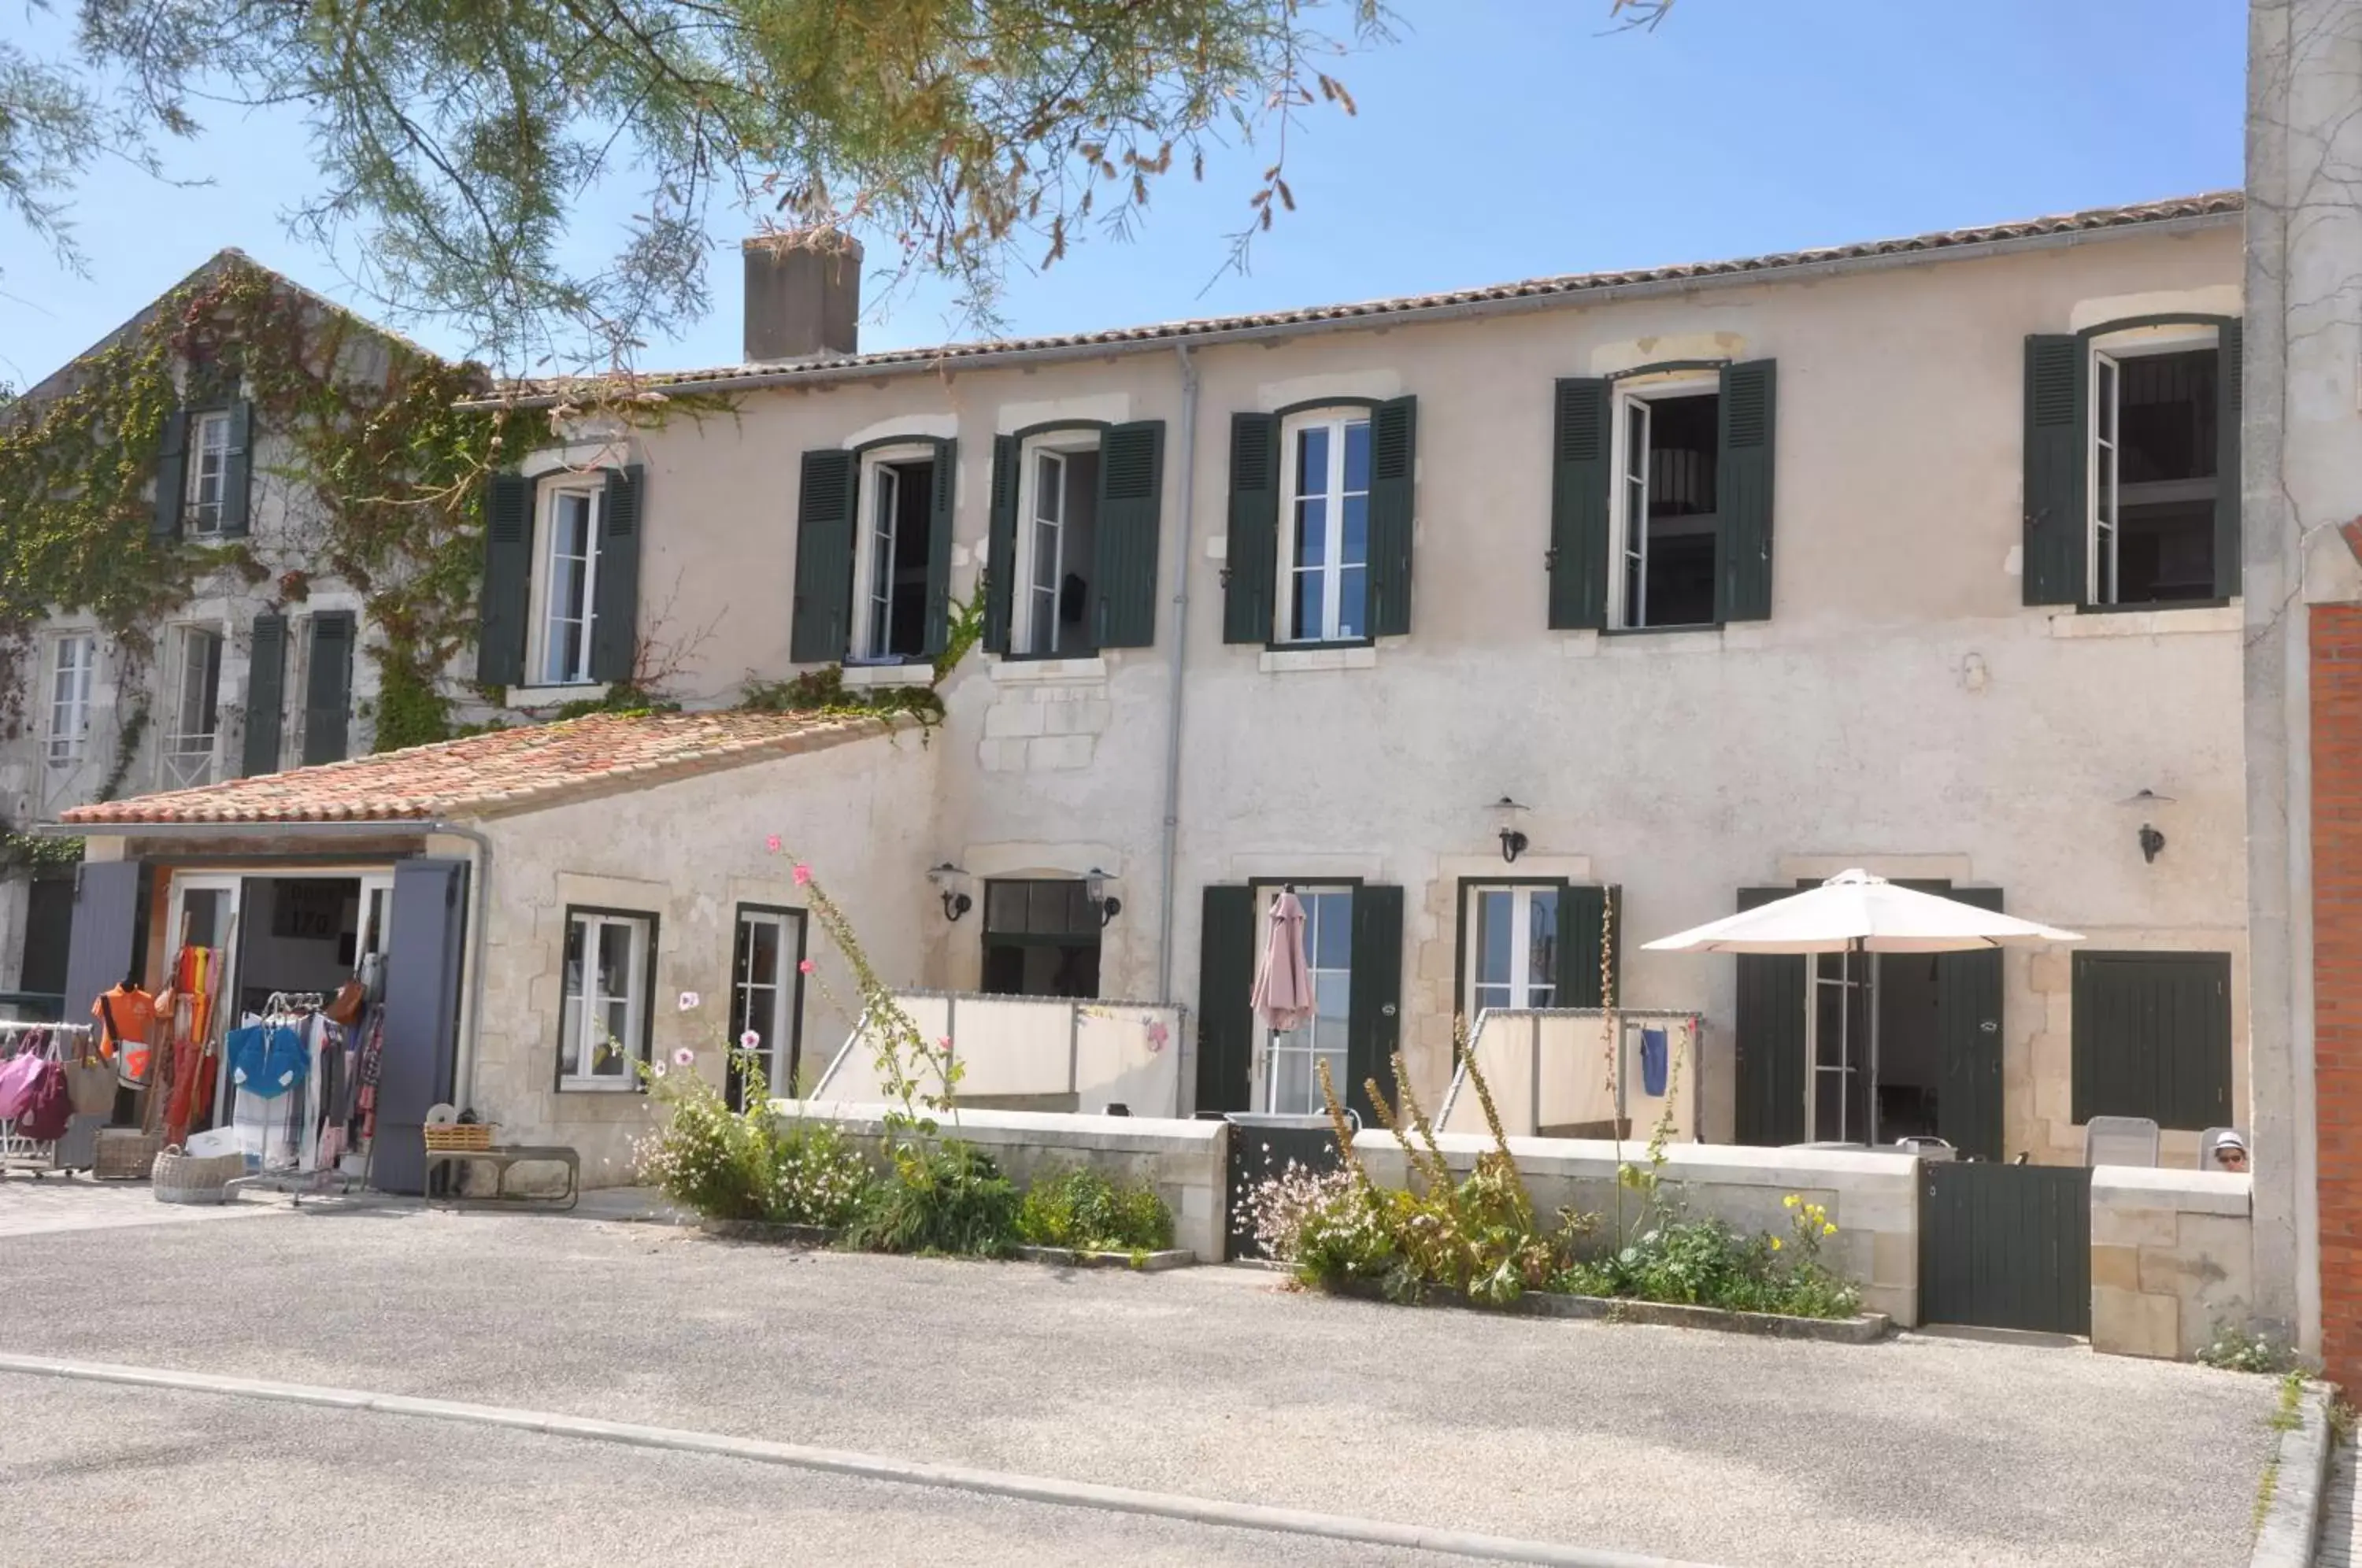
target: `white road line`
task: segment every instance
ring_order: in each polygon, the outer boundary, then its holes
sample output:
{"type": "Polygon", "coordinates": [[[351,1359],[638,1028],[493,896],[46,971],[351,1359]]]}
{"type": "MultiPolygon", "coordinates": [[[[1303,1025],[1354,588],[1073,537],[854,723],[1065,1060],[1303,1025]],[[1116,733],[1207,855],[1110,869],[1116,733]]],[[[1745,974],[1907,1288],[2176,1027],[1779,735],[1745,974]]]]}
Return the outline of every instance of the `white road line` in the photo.
{"type": "Polygon", "coordinates": [[[221,1375],[0,1353],[0,1372],[272,1401],[520,1430],[555,1436],[740,1459],[911,1485],[943,1487],[1045,1504],[1165,1518],[1189,1522],[1563,1568],[1706,1568],[1658,1556],[1596,1550],[1332,1514],[875,1456],[838,1450],[516,1408],[221,1375]]]}

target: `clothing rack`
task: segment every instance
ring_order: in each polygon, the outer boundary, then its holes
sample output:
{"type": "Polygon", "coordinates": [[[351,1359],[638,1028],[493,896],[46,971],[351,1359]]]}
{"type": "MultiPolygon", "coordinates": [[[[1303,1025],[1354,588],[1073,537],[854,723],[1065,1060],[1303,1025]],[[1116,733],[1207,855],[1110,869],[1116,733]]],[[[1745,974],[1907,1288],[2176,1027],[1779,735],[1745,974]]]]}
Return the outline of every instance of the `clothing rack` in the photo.
{"type": "MultiPolygon", "coordinates": [[[[335,1165],[306,1167],[300,1165],[271,1165],[232,1179],[225,1185],[231,1191],[260,1190],[291,1195],[299,1204],[303,1197],[348,1194],[362,1185],[363,1178],[352,1176],[335,1165]]],[[[302,1025],[324,1010],[327,999],[323,993],[274,991],[268,997],[260,1012],[253,1015],[265,1028],[302,1025]]],[[[226,1055],[224,1061],[225,1086],[228,1085],[230,1064],[226,1055]]],[[[307,1090],[313,1075],[306,1073],[307,1090]]],[[[235,1097],[226,1103],[237,1104],[235,1097]]]]}
{"type": "MultiPolygon", "coordinates": [[[[63,1168],[58,1164],[58,1146],[55,1141],[37,1141],[18,1134],[13,1119],[0,1119],[0,1172],[23,1171],[37,1176],[63,1168]]],[[[0,1021],[0,1055],[14,1055],[14,1044],[24,1034],[41,1033],[52,1057],[63,1059],[60,1047],[64,1042],[83,1040],[92,1032],[92,1025],[20,1021],[0,1021]]]]}

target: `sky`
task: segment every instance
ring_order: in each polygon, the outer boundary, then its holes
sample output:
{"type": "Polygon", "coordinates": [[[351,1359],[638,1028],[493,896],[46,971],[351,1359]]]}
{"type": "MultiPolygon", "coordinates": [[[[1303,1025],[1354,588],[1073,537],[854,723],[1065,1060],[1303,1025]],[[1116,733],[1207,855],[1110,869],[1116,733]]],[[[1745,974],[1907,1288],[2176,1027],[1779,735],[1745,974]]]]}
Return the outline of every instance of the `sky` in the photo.
{"type": "MultiPolygon", "coordinates": [[[[1313,110],[1289,148],[1288,177],[1299,208],[1253,242],[1245,271],[1227,265],[1265,157],[1250,148],[1217,152],[1200,186],[1178,172],[1157,186],[1140,234],[1128,243],[1092,237],[1046,272],[1019,271],[999,308],[1007,330],[1028,336],[1467,287],[1532,276],[1705,260],[1950,228],[2236,186],[2241,182],[2246,6],[2232,0],[1682,0],[1653,32],[1607,32],[1606,0],[1395,0],[1396,41],[1336,62],[1360,113],[1313,110]]],[[[300,116],[274,111],[216,116],[198,140],[167,149],[171,172],[211,184],[175,187],[123,166],[100,171],[81,189],[72,214],[89,275],[61,269],[43,242],[0,215],[0,378],[25,386],[72,359],[219,248],[231,246],[332,297],[354,299],[334,261],[289,236],[280,217],[292,194],[314,186],[300,116]]],[[[740,358],[734,240],[755,226],[743,213],[717,212],[713,315],[641,355],[646,370],[732,363],[740,358]]],[[[869,350],[927,344],[966,334],[947,290],[916,284],[871,301],[860,334],[869,350]]],[[[582,244],[603,244],[633,193],[588,193],[577,221],[582,244]]],[[[36,50],[62,49],[67,34],[52,14],[30,13],[0,26],[36,50]]],[[[399,323],[415,337],[445,351],[459,345],[434,324],[399,323]]]]}

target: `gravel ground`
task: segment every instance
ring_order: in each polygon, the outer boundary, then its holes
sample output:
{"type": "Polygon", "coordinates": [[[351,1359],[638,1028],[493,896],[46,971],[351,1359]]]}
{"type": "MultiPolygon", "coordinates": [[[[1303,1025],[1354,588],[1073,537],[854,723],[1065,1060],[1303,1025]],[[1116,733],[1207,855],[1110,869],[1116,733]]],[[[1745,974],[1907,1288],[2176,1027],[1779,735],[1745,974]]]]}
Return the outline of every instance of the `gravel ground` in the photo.
{"type": "Polygon", "coordinates": [[[280,1564],[404,1565],[458,1562],[598,1568],[604,1564],[767,1562],[1021,1564],[1032,1568],[1132,1563],[1177,1568],[1279,1564],[1293,1568],[1467,1568],[1456,1559],[814,1474],[774,1466],[396,1418],[365,1417],[177,1394],[0,1376],[10,1419],[0,1430],[0,1564],[9,1568],[109,1568],[127,1562],[168,1562],[179,1568],[273,1568],[280,1564]]]}
{"type": "Polygon", "coordinates": [[[2268,1380],[2069,1351],[1909,1338],[1869,1348],[1789,1342],[1673,1330],[1418,1311],[1283,1293],[1268,1274],[1206,1268],[1154,1276],[786,1252],[719,1242],[669,1227],[383,1209],[272,1214],[248,1223],[0,1238],[10,1309],[0,1348],[551,1409],[1735,1564],[2232,1564],[2245,1562],[2256,1485],[2269,1448],[2268,1380]]]}

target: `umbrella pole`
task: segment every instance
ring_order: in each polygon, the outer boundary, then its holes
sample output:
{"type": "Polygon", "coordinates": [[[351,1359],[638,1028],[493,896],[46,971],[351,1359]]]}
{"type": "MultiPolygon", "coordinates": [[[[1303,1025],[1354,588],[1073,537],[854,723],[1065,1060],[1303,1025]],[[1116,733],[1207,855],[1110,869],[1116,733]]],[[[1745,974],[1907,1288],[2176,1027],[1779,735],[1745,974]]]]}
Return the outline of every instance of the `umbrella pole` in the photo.
{"type": "Polygon", "coordinates": [[[1865,989],[1869,1033],[1869,1073],[1865,1100],[1866,1144],[1874,1148],[1880,1142],[1878,1106],[1879,1076],[1881,1068],[1881,1035],[1878,987],[1880,965],[1878,955],[1868,952],[1863,939],[1856,939],[1862,946],[1868,970],[1865,989]]]}

